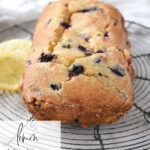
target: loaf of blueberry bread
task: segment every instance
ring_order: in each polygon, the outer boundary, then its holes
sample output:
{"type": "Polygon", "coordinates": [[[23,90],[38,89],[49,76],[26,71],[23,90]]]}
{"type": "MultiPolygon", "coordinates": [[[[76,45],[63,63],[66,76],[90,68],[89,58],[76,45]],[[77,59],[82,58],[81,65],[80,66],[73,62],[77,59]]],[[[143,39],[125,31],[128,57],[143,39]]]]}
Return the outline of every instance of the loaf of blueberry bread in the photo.
{"type": "Polygon", "coordinates": [[[129,111],[134,102],[134,94],[133,90],[134,80],[134,70],[132,66],[132,57],[130,51],[130,45],[127,32],[124,26],[124,19],[117,9],[110,5],[105,3],[92,0],[63,0],[61,1],[51,3],[46,6],[37,23],[33,39],[32,49],[28,57],[26,69],[23,76],[22,93],[22,99],[28,110],[39,120],[59,120],[63,123],[75,123],[84,126],[92,124],[107,124],[117,121],[129,111]]]}

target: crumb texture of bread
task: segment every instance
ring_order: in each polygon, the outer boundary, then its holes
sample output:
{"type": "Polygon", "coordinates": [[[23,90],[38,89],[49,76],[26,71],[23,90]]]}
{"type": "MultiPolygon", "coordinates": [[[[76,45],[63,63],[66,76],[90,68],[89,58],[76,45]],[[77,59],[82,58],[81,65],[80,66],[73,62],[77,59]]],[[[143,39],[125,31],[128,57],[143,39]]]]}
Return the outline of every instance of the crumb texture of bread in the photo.
{"type": "Polygon", "coordinates": [[[63,1],[54,2],[46,6],[37,23],[33,39],[32,47],[27,60],[31,62],[26,68],[23,76],[22,93],[22,99],[28,110],[39,120],[60,120],[64,123],[73,123],[82,125],[101,124],[109,124],[117,121],[130,110],[134,102],[134,93],[133,89],[134,83],[134,78],[135,74],[132,65],[132,57],[130,51],[130,43],[128,40],[128,35],[124,25],[124,19],[118,10],[111,5],[93,0],[61,0],[63,1]]]}

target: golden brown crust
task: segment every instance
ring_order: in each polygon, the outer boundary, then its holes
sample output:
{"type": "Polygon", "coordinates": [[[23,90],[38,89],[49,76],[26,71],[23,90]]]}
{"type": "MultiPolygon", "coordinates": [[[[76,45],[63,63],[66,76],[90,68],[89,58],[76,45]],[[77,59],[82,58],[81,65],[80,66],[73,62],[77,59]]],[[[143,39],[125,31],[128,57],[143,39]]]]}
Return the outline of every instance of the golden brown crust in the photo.
{"type": "Polygon", "coordinates": [[[52,3],[46,6],[37,23],[33,41],[32,49],[28,57],[32,64],[25,69],[22,89],[22,98],[28,110],[39,120],[61,120],[62,122],[73,123],[77,123],[82,125],[99,124],[105,124],[114,122],[118,120],[128,112],[132,106],[134,101],[133,85],[134,83],[134,70],[132,66],[132,57],[130,53],[130,44],[127,38],[127,33],[124,27],[124,20],[120,13],[114,7],[104,3],[91,0],[69,0],[52,3]]]}

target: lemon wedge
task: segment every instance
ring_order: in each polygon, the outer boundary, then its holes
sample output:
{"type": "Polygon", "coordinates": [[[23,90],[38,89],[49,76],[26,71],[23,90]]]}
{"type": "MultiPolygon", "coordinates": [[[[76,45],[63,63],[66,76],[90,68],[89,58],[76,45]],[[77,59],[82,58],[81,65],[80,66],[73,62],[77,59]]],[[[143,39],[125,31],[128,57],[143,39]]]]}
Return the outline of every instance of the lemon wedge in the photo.
{"type": "Polygon", "coordinates": [[[31,41],[22,39],[14,39],[6,41],[5,41],[1,43],[0,44],[0,54],[9,54],[20,56],[25,59],[26,59],[31,48],[31,44],[32,45],[31,41]]]}
{"type": "Polygon", "coordinates": [[[22,81],[22,76],[26,65],[25,61],[29,52],[31,48],[31,41],[20,39],[13,39],[15,40],[11,40],[1,43],[0,44],[0,88],[4,90],[14,91],[19,90],[19,87],[22,81]]]}

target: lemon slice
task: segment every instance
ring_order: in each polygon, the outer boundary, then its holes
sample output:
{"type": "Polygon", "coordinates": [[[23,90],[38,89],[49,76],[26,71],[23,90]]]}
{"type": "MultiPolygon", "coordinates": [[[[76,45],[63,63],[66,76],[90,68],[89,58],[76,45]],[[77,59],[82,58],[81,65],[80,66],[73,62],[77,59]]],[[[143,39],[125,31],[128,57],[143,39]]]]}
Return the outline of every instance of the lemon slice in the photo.
{"type": "Polygon", "coordinates": [[[20,56],[24,58],[25,59],[26,59],[31,48],[31,43],[32,45],[31,41],[22,39],[14,39],[10,40],[0,43],[0,54],[9,54],[20,56]]]}
{"type": "Polygon", "coordinates": [[[4,90],[9,90],[14,91],[19,89],[19,85],[21,84],[22,80],[22,75],[24,71],[26,63],[25,62],[23,58],[15,55],[8,55],[10,54],[5,55],[1,54],[0,57],[0,88],[4,90]]]}
{"type": "Polygon", "coordinates": [[[19,89],[19,85],[21,84],[22,80],[22,75],[24,71],[25,67],[25,61],[31,48],[31,41],[22,39],[15,39],[11,40],[0,43],[0,87],[1,89],[6,90],[14,91],[19,89]]]}

